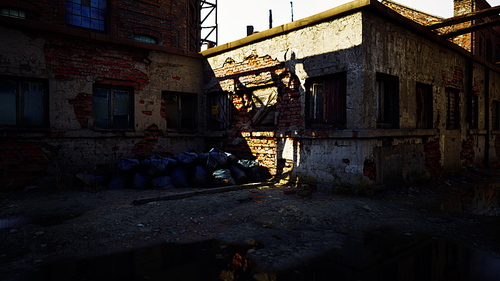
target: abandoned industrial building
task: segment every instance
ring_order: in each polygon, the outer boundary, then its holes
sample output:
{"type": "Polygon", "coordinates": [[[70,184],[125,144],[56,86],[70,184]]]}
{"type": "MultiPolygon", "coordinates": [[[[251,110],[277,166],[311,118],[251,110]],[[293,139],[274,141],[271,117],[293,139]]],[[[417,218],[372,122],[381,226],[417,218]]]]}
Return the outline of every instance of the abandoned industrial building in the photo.
{"type": "Polygon", "coordinates": [[[310,17],[247,36],[239,40],[200,51],[200,1],[194,0],[98,0],[36,1],[0,0],[0,30],[2,37],[0,44],[0,190],[8,190],[36,184],[42,179],[55,181],[136,155],[174,155],[190,149],[200,153],[216,147],[233,154],[238,158],[255,160],[273,176],[291,181],[354,188],[371,188],[436,179],[449,172],[459,172],[470,167],[495,165],[500,159],[500,33],[498,10],[483,0],[454,0],[455,16],[465,15],[462,21],[448,21],[389,1],[357,0],[310,17]]]}

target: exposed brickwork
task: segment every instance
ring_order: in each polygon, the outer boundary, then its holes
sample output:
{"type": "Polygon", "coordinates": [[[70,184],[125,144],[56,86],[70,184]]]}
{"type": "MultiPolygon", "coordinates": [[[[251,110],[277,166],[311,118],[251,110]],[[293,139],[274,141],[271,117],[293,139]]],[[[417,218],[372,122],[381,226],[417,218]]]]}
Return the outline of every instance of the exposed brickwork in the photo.
{"type": "Polygon", "coordinates": [[[442,76],[443,78],[443,82],[446,87],[449,87],[457,89],[463,89],[464,77],[463,69],[459,66],[455,66],[453,70],[447,73],[443,72],[442,76]],[[452,75],[449,75],[450,72],[452,72],[452,75]]]}
{"type": "Polygon", "coordinates": [[[376,180],[376,166],[373,160],[366,159],[363,165],[363,175],[375,182],[376,180]]]}
{"type": "Polygon", "coordinates": [[[430,176],[431,179],[435,179],[439,178],[442,174],[443,170],[441,163],[441,154],[439,142],[439,139],[434,139],[424,144],[425,162],[425,167],[430,176]]]}
{"type": "Polygon", "coordinates": [[[136,154],[141,154],[147,157],[149,157],[157,152],[158,146],[158,138],[163,136],[163,132],[159,128],[157,125],[153,124],[148,127],[144,132],[144,138],[137,143],[131,151],[136,154]]]}
{"type": "MultiPolygon", "coordinates": [[[[108,0],[107,18],[105,33],[112,36],[133,39],[135,34],[151,36],[159,40],[160,45],[193,51],[197,51],[199,39],[199,28],[197,24],[188,24],[191,23],[199,23],[199,18],[198,13],[192,11],[192,7],[197,8],[198,1],[194,0],[163,0],[153,1],[117,0],[108,0]]],[[[25,12],[28,19],[61,26],[66,26],[66,1],[50,1],[44,0],[36,1],[14,0],[3,0],[2,6],[21,10],[25,12]]]]}
{"type": "Polygon", "coordinates": [[[135,63],[141,63],[148,67],[146,54],[139,50],[131,50],[102,44],[95,42],[92,44],[86,41],[79,39],[60,36],[52,36],[46,35],[47,42],[46,46],[45,55],[47,66],[54,74],[55,78],[61,80],[86,79],[89,77],[99,80],[107,79],[117,81],[132,81],[138,91],[148,84],[148,76],[136,68],[135,63]]]}
{"type": "Polygon", "coordinates": [[[472,166],[474,163],[475,158],[474,145],[474,140],[472,136],[468,136],[468,139],[462,141],[462,150],[460,154],[460,158],[464,161],[467,166],[472,166]]]}
{"type": "MultiPolygon", "coordinates": [[[[227,139],[224,144],[225,149],[240,158],[247,159],[257,159],[261,165],[268,168],[272,175],[277,174],[277,140],[274,136],[273,130],[286,131],[302,125],[303,119],[300,115],[301,110],[298,80],[295,76],[286,70],[283,63],[268,56],[259,56],[254,53],[241,62],[236,62],[231,58],[227,58],[223,66],[213,70],[219,81],[218,85],[223,89],[234,89],[234,95],[232,95],[233,113],[233,123],[227,139]],[[257,124],[252,124],[252,119],[256,111],[252,99],[254,89],[268,88],[273,86],[278,92],[276,103],[273,107],[273,114],[277,117],[274,125],[262,127],[257,124]],[[264,131],[257,137],[251,132],[264,131]]],[[[294,165],[284,163],[288,170],[294,165]]],[[[284,171],[282,167],[279,172],[284,171]]]]}
{"type": "Polygon", "coordinates": [[[0,155],[2,155],[2,161],[0,161],[0,190],[4,190],[12,188],[18,188],[35,184],[37,180],[45,175],[52,159],[56,156],[57,150],[56,148],[43,142],[24,141],[20,141],[16,139],[6,139],[0,143],[0,155]]]}
{"type": "Polygon", "coordinates": [[[88,121],[92,116],[92,97],[90,94],[80,93],[76,96],[76,98],[68,102],[72,105],[73,105],[76,117],[81,126],[81,128],[88,128],[88,121]]]}

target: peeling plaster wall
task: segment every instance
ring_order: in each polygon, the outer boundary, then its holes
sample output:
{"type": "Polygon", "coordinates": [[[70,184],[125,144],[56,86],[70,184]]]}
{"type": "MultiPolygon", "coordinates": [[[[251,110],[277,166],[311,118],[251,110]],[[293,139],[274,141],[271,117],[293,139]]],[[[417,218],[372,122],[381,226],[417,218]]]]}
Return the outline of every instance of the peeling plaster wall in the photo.
{"type": "Polygon", "coordinates": [[[177,154],[189,148],[193,148],[201,152],[204,148],[204,139],[196,135],[195,131],[202,129],[202,125],[191,133],[173,132],[166,132],[166,124],[161,115],[162,91],[172,91],[199,94],[201,90],[203,75],[201,58],[192,57],[145,49],[125,47],[118,45],[75,38],[68,36],[56,36],[49,33],[31,33],[0,27],[0,33],[8,35],[0,42],[0,75],[8,77],[21,77],[43,79],[48,83],[48,111],[49,127],[32,130],[21,130],[14,128],[0,128],[0,157],[5,160],[0,165],[0,188],[12,187],[34,184],[36,179],[48,173],[72,173],[92,170],[96,165],[116,162],[122,158],[131,157],[138,152],[147,156],[156,153],[170,153],[177,154]],[[92,126],[92,101],[93,85],[98,83],[119,86],[127,86],[133,88],[134,119],[132,130],[96,131],[92,126]],[[26,173],[37,176],[25,177],[26,173]]]}
{"type": "MultiPolygon", "coordinates": [[[[370,187],[385,184],[399,184],[439,178],[444,171],[457,170],[484,162],[488,144],[486,130],[486,89],[482,84],[486,74],[484,64],[474,63],[465,55],[423,37],[367,11],[363,11],[344,16],[252,43],[214,55],[207,55],[207,72],[214,75],[207,77],[205,91],[209,92],[217,88],[234,94],[238,92],[237,82],[244,75],[233,66],[244,63],[251,56],[263,57],[267,56],[285,65],[285,70],[298,79],[301,116],[305,121],[305,83],[308,78],[347,71],[347,118],[345,130],[316,130],[308,128],[306,122],[299,122],[292,126],[279,126],[271,131],[277,146],[272,155],[275,164],[268,167],[274,172],[273,168],[284,164],[293,180],[345,186],[370,187]],[[399,129],[377,129],[376,106],[376,76],[378,72],[399,77],[399,129]],[[417,129],[416,82],[432,85],[433,128],[417,129]],[[448,130],[446,126],[447,110],[446,88],[458,90],[460,114],[459,129],[448,130]],[[470,128],[467,117],[469,88],[478,96],[478,128],[470,128]]],[[[252,137],[259,128],[249,126],[239,127],[230,133],[240,148],[257,159],[262,151],[255,149],[252,137]],[[242,133],[248,137],[241,138],[242,133]]],[[[490,83],[498,82],[498,73],[490,71],[490,83]]],[[[496,154],[500,149],[500,138],[496,137],[496,154]]],[[[236,115],[235,123],[240,119],[236,115]]],[[[262,66],[252,65],[257,69],[262,66]]]]}

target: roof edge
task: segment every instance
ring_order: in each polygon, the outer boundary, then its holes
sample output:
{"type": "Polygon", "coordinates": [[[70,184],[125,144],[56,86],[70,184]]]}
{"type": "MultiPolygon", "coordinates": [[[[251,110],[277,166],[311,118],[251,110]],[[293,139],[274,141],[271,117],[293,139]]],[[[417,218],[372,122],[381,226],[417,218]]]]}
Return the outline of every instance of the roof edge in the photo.
{"type": "Polygon", "coordinates": [[[346,13],[355,11],[362,8],[369,6],[378,0],[355,0],[319,13],[311,16],[288,23],[250,35],[246,37],[205,50],[200,53],[204,56],[211,56],[255,42],[264,40],[267,38],[275,36],[305,27],[322,22],[346,13]]]}

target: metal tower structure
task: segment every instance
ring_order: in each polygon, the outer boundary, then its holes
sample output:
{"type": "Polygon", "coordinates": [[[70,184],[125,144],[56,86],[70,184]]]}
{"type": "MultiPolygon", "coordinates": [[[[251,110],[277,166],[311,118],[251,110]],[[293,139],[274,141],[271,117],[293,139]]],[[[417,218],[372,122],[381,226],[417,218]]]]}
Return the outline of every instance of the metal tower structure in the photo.
{"type": "Polygon", "coordinates": [[[205,44],[209,47],[217,46],[218,42],[218,34],[217,11],[217,0],[205,1],[207,0],[200,0],[200,19],[201,19],[200,23],[201,37],[200,48],[205,44]]]}

